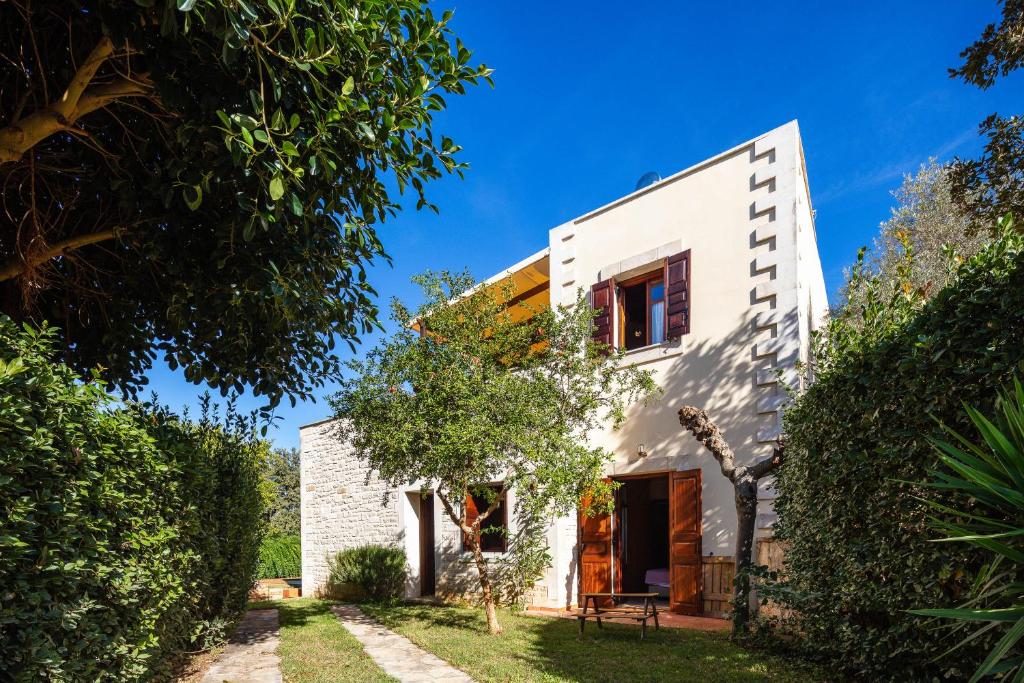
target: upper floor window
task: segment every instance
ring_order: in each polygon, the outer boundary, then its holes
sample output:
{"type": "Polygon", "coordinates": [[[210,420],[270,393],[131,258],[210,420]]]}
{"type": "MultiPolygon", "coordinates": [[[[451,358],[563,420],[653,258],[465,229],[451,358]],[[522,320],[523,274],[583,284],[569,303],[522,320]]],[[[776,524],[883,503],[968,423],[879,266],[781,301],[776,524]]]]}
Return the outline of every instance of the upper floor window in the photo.
{"type": "Polygon", "coordinates": [[[617,294],[619,305],[619,347],[630,350],[664,342],[666,317],[665,304],[665,285],[663,269],[655,271],[619,284],[617,294]]]}
{"type": "Polygon", "coordinates": [[[594,284],[591,289],[591,301],[595,311],[593,336],[596,341],[614,348],[631,350],[662,343],[689,333],[691,322],[691,254],[689,249],[670,256],[647,273],[638,277],[620,281],[610,278],[594,284]]]}

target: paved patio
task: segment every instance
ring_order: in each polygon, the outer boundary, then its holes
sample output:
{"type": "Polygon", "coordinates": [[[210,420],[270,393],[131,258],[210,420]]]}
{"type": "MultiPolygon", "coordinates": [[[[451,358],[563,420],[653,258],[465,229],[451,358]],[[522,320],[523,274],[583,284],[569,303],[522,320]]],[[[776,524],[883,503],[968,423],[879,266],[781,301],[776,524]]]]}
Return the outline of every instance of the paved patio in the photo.
{"type": "Polygon", "coordinates": [[[226,647],[201,679],[201,683],[281,683],[280,658],[275,654],[279,641],[279,622],[277,609],[248,610],[231,637],[226,647]]]}
{"type": "Polygon", "coordinates": [[[349,604],[330,606],[343,625],[363,646],[367,654],[387,673],[403,683],[474,683],[472,678],[439,658],[423,650],[404,637],[389,630],[363,613],[357,606],[349,604]]]}
{"type": "MultiPolygon", "coordinates": [[[[727,631],[731,629],[731,622],[725,619],[695,616],[679,615],[659,608],[658,613],[660,627],[679,628],[706,631],[727,631]]],[[[575,619],[575,611],[553,608],[547,608],[531,607],[526,610],[526,614],[554,618],[575,619]]],[[[614,618],[606,621],[618,623],[614,618]]],[[[631,620],[623,623],[635,624],[631,620]]],[[[649,628],[653,628],[653,622],[650,622],[649,628]]]]}

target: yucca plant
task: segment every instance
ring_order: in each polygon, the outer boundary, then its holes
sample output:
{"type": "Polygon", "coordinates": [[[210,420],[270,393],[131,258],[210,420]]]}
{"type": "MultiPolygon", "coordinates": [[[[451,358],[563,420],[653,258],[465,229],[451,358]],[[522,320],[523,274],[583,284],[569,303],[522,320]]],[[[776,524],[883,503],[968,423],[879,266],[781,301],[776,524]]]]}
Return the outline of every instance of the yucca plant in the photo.
{"type": "Polygon", "coordinates": [[[1018,578],[1024,565],[1024,386],[1015,378],[1012,391],[1001,391],[993,422],[972,407],[965,410],[981,436],[981,443],[976,444],[949,428],[944,428],[952,440],[933,440],[944,468],[933,473],[935,479],[927,486],[950,492],[971,502],[970,510],[956,509],[935,501],[927,501],[936,514],[933,518],[936,528],[947,535],[938,542],[963,542],[983,549],[993,557],[979,575],[969,600],[957,608],[914,610],[914,614],[960,621],[969,633],[954,650],[994,630],[1006,631],[972,675],[972,683],[990,675],[1001,675],[1005,680],[1024,681],[1024,658],[1018,645],[1024,634],[1024,585],[1018,578]]]}

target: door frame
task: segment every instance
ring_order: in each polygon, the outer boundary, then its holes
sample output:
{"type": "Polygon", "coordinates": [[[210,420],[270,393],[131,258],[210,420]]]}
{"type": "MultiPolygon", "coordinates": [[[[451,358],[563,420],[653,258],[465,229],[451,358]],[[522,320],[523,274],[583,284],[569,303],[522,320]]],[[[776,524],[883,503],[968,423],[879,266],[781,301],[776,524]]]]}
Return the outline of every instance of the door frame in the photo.
{"type": "MultiPolygon", "coordinates": [[[[698,484],[697,492],[698,540],[698,563],[701,563],[701,547],[703,532],[702,482],[702,468],[691,468],[686,470],[670,469],[615,475],[606,478],[612,481],[625,481],[665,477],[668,483],[669,495],[669,511],[668,540],[670,552],[669,570],[671,575],[671,564],[672,532],[671,515],[674,494],[672,483],[672,475],[679,472],[696,472],[698,484]]],[[[621,541],[617,539],[618,533],[618,500],[617,495],[615,511],[610,517],[609,569],[610,583],[614,592],[621,592],[621,568],[619,560],[621,548],[621,541]]],[[[697,577],[697,597],[698,614],[703,612],[702,587],[703,574],[702,566],[698,566],[697,577]]],[[[584,591],[582,572],[582,556],[578,558],[577,604],[579,605],[584,591]]],[[[582,521],[577,514],[577,549],[582,550],[582,521]]],[[[672,601],[670,587],[670,606],[672,601]]]]}

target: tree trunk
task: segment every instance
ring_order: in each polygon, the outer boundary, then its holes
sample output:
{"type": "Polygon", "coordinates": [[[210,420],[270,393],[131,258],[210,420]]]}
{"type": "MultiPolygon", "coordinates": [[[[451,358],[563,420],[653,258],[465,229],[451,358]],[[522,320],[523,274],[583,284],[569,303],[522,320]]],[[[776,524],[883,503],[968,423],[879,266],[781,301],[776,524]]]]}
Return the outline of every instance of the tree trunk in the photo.
{"type": "Polygon", "coordinates": [[[757,511],[757,481],[747,475],[742,482],[734,482],[735,502],[738,523],[736,544],[734,597],[733,616],[733,636],[742,636],[747,634],[750,617],[750,578],[747,572],[753,564],[753,550],[757,511]]]}
{"type": "Polygon", "coordinates": [[[757,511],[758,480],[774,472],[783,462],[784,446],[779,441],[772,455],[749,466],[736,465],[735,455],[726,441],[720,428],[712,422],[705,411],[691,406],[684,406],[678,413],[681,426],[690,431],[712,454],[719,463],[722,474],[733,483],[737,518],[737,529],[735,563],[736,578],[734,588],[733,621],[732,637],[744,636],[748,633],[751,614],[750,601],[751,586],[748,571],[754,563],[752,558],[757,511]]]}
{"type": "Polygon", "coordinates": [[[489,634],[496,635],[501,633],[502,629],[498,621],[496,606],[489,575],[489,569],[480,547],[479,533],[471,536],[470,543],[475,563],[477,567],[485,610],[489,634]]]}
{"type": "MultiPolygon", "coordinates": [[[[449,516],[465,535],[470,547],[478,571],[478,575],[486,616],[489,634],[495,635],[500,634],[502,630],[497,617],[497,606],[490,579],[489,570],[480,545],[480,524],[497,506],[497,501],[486,511],[478,516],[476,521],[471,525],[467,524],[464,504],[461,513],[457,512],[448,497],[439,489],[435,489],[435,494],[449,516]]],[[[468,492],[464,489],[461,494],[464,500],[468,492]]]]}

